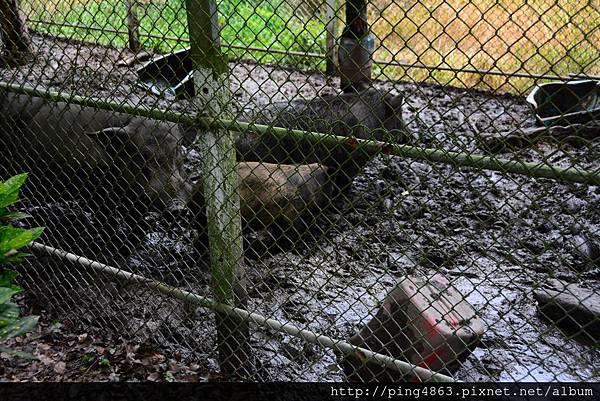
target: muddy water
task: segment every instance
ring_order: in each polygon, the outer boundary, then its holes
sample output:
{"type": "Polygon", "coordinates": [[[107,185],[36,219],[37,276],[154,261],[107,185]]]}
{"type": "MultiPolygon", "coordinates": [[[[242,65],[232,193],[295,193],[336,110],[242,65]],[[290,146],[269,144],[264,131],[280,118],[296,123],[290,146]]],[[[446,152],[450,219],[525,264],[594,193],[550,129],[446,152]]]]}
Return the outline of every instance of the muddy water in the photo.
{"type": "MultiPolygon", "coordinates": [[[[599,268],[586,261],[578,242],[600,243],[599,188],[428,163],[387,156],[375,158],[355,180],[348,197],[314,219],[308,231],[294,238],[295,246],[248,260],[249,310],[340,339],[347,339],[366,321],[377,304],[403,275],[442,273],[449,277],[475,308],[488,327],[481,344],[455,375],[460,380],[600,380],[600,352],[594,347],[572,340],[537,315],[532,291],[551,276],[599,290],[599,268]]],[[[212,315],[203,309],[192,311],[140,288],[87,276],[83,286],[79,271],[70,268],[65,276],[70,285],[40,286],[60,316],[68,316],[92,328],[152,339],[170,351],[193,355],[210,368],[217,369],[212,315]]],[[[405,94],[404,116],[414,134],[414,144],[451,150],[478,151],[477,133],[535,124],[524,99],[408,83],[380,83],[376,86],[405,94]]],[[[58,91],[86,88],[87,94],[184,111],[188,104],[150,97],[134,85],[135,74],[126,68],[107,71],[98,67],[120,57],[117,51],[101,47],[91,48],[36,38],[44,60],[67,56],[72,62],[41,64],[25,71],[1,71],[2,75],[22,81],[41,82],[58,91]]],[[[184,218],[166,222],[158,214],[147,215],[145,242],[126,260],[113,255],[111,263],[209,296],[208,256],[191,246],[196,234],[184,218]]],[[[283,334],[255,327],[252,342],[260,364],[256,379],[312,381],[344,379],[336,354],[283,334]]],[[[251,64],[232,63],[232,89],[236,112],[247,114],[271,102],[334,93],[338,81],[326,82],[324,77],[251,64]]],[[[514,154],[508,153],[499,156],[530,161],[546,159],[558,165],[598,168],[598,143],[583,147],[542,143],[514,154]]],[[[90,213],[66,212],[58,206],[40,205],[49,214],[44,222],[55,236],[47,240],[65,246],[102,239],[100,226],[98,234],[58,241],[64,219],[75,221],[85,216],[81,229],[98,224],[90,213]]],[[[38,261],[48,283],[65,269],[55,261],[38,261]]],[[[198,153],[188,152],[187,170],[198,171],[198,153]]]]}

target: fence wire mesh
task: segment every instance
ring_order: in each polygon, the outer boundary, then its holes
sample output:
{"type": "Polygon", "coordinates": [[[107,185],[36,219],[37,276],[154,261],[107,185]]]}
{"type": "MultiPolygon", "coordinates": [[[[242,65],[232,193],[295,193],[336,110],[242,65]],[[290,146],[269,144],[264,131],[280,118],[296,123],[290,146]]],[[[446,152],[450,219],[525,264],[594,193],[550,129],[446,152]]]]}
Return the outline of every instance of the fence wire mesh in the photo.
{"type": "MultiPolygon", "coordinates": [[[[94,331],[152,343],[166,352],[195,361],[202,371],[250,380],[341,381],[402,380],[527,381],[599,381],[600,286],[599,147],[600,83],[600,10],[597,2],[538,1],[378,0],[371,1],[223,0],[199,2],[178,0],[0,0],[2,15],[0,73],[0,179],[25,171],[31,173],[20,208],[33,216],[25,224],[48,227],[39,242],[72,254],[36,252],[19,270],[29,295],[49,316],[94,331]],[[211,18],[194,18],[191,6],[211,9],[211,18]]],[[[189,380],[165,366],[162,379],[189,380]]]]}

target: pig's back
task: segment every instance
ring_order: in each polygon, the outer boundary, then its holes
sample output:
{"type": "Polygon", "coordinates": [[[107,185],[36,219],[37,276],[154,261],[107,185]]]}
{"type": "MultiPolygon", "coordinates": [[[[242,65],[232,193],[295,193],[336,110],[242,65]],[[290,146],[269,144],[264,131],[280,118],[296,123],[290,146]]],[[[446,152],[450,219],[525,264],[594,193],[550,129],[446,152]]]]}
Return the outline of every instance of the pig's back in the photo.
{"type": "Polygon", "coordinates": [[[110,162],[106,154],[87,134],[107,127],[127,125],[128,117],[122,114],[60,102],[52,102],[41,98],[5,92],[2,96],[2,105],[0,111],[3,120],[2,133],[3,141],[11,148],[13,161],[23,165],[24,169],[63,169],[68,173],[71,169],[73,173],[81,169],[103,168],[110,162]]]}

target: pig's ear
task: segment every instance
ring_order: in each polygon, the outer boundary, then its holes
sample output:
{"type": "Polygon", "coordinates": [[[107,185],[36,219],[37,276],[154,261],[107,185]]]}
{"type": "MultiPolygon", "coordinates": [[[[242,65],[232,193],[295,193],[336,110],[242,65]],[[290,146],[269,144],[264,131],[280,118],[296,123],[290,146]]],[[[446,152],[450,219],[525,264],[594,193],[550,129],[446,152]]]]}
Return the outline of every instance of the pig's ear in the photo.
{"type": "Polygon", "coordinates": [[[397,94],[387,93],[384,97],[384,102],[387,108],[391,111],[400,111],[403,103],[403,95],[401,94],[397,94]]]}
{"type": "Polygon", "coordinates": [[[107,150],[111,149],[116,150],[122,149],[130,137],[129,133],[127,132],[126,128],[122,127],[110,127],[99,131],[89,132],[86,134],[92,139],[100,146],[107,150]]]}

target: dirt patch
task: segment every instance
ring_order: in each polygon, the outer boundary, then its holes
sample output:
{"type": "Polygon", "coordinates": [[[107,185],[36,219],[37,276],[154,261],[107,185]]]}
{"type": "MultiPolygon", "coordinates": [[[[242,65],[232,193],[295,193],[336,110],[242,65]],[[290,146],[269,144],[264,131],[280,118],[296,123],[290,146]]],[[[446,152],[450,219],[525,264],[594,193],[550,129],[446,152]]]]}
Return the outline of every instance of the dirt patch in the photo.
{"type": "Polygon", "coordinates": [[[97,335],[86,332],[84,328],[70,320],[50,320],[46,310],[30,310],[29,313],[40,312],[41,318],[35,330],[25,336],[12,339],[2,344],[0,355],[0,381],[54,382],[61,381],[93,382],[104,381],[205,381],[219,378],[218,373],[209,371],[192,359],[184,358],[179,353],[165,354],[158,345],[147,342],[132,341],[111,334],[97,335]]]}
{"type": "MultiPolygon", "coordinates": [[[[580,239],[597,244],[600,240],[598,208],[600,196],[598,187],[422,162],[397,157],[379,156],[355,179],[347,198],[319,216],[295,247],[247,260],[251,311],[340,339],[347,339],[368,319],[373,309],[402,275],[440,272],[450,277],[471,303],[489,327],[481,345],[462,366],[456,376],[460,380],[538,380],[583,381],[600,379],[600,353],[596,347],[572,340],[538,317],[532,292],[551,276],[599,290],[599,267],[588,261],[580,239]]],[[[198,360],[209,370],[216,369],[213,320],[210,311],[190,309],[138,287],[113,281],[50,258],[29,261],[26,271],[31,296],[48,307],[53,317],[75,320],[91,333],[122,333],[134,341],[159,344],[162,350],[198,360]]],[[[534,126],[530,110],[521,98],[410,83],[377,82],[376,87],[405,93],[404,117],[414,134],[414,144],[444,149],[481,152],[476,141],[479,132],[534,126]]],[[[115,64],[124,54],[118,50],[35,37],[40,61],[18,70],[0,71],[4,80],[102,98],[180,111],[193,109],[188,103],[153,97],[136,86],[134,71],[115,64]]],[[[146,216],[146,241],[128,259],[111,255],[111,263],[209,296],[208,256],[191,246],[196,234],[184,218],[168,222],[153,214],[146,216]]],[[[335,92],[338,82],[318,75],[241,62],[232,62],[231,82],[235,111],[247,115],[271,102],[335,92]]],[[[257,379],[314,381],[344,380],[335,353],[270,330],[253,329],[253,348],[261,362],[257,379]]],[[[557,165],[598,169],[598,141],[584,147],[543,143],[516,153],[503,153],[500,157],[529,161],[546,160],[557,165]]],[[[76,251],[79,243],[104,240],[101,229],[87,238],[71,233],[71,241],[65,240],[64,229],[81,220],[81,231],[97,224],[89,210],[58,214],[56,205],[27,205],[47,217],[38,221],[50,227],[45,241],[76,251]]],[[[187,164],[188,171],[197,171],[198,153],[190,151],[187,164]]]]}

